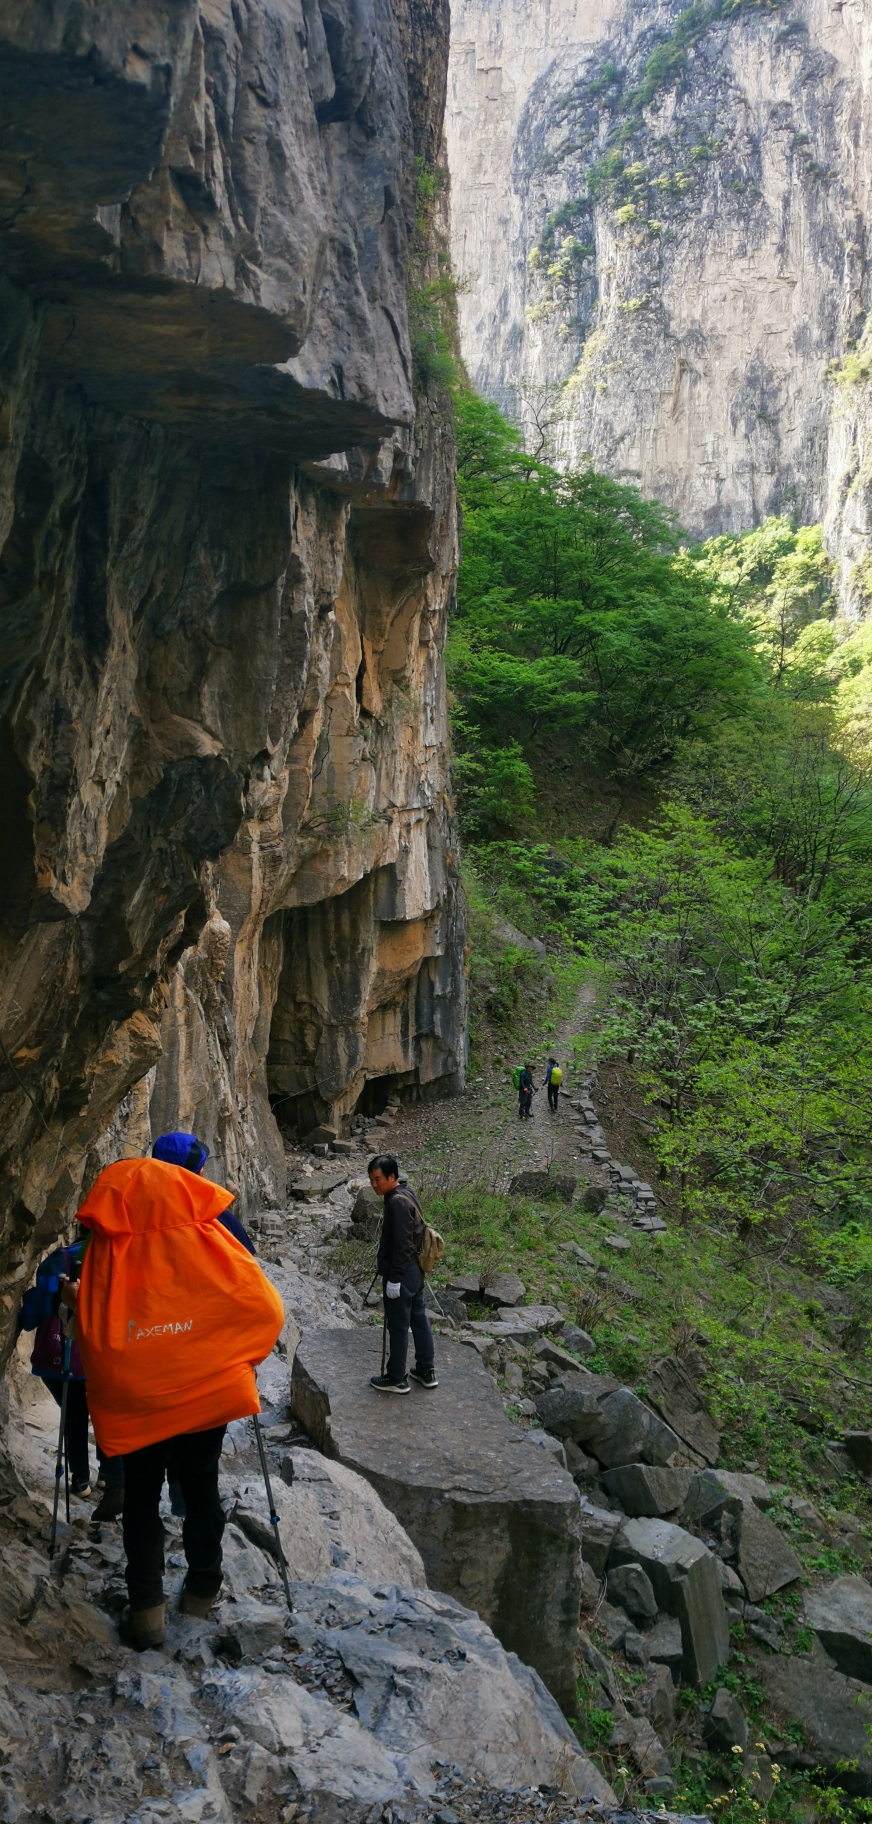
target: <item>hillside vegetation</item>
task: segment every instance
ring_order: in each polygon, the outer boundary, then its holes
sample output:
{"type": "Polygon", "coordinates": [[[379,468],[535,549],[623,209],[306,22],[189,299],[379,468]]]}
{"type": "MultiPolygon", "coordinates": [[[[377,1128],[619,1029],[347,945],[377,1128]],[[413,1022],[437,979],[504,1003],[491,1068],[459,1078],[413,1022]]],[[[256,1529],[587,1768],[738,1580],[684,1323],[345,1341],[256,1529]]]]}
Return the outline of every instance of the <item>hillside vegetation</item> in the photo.
{"type": "MultiPolygon", "coordinates": [[[[872,1299],[872,947],[872,629],[840,619],[820,530],[773,519],[751,533],[690,548],[661,506],[595,472],[564,476],[527,452],[498,410],[466,392],[457,399],[463,543],[458,609],[447,650],[472,927],[473,1069],[479,1084],[469,1137],[457,1130],[421,1157],[451,1271],[497,1262],[520,1270],[530,1296],[557,1299],[596,1339],[593,1363],[644,1390],[646,1369],[661,1351],[705,1350],[707,1398],[722,1430],[722,1462],[735,1469],[753,1466],[795,1496],[811,1495],[830,1530],[828,1543],[785,1513],[809,1581],[869,1562],[869,1490],[838,1446],[843,1431],[869,1424],[872,1299]],[[653,1182],[669,1233],[621,1258],[621,1281],[579,1275],[560,1243],[571,1237],[608,1262],[601,1218],[501,1196],[502,1139],[486,1154],[487,1110],[510,1096],[509,1068],[560,1028],[571,1037],[573,1079],[597,1071],[597,1108],[621,1154],[653,1182]],[[583,983],[585,1018],[569,1018],[583,983]],[[524,934],[544,940],[544,957],[525,945],[524,934]]],[[[764,1806],[772,1817],[866,1815],[872,1802],[808,1773],[786,1777],[764,1806]]],[[[686,1805],[750,1819],[761,1815],[752,1789],[725,1784],[722,1768],[686,1763],[678,1781],[686,1805]]],[[[774,1734],[737,1630],[730,1678],[759,1730],[774,1734]]],[[[770,1604],[788,1630],[800,1626],[795,1591],[770,1604]]],[[[597,1718],[580,1724],[595,1750],[597,1718]]]]}

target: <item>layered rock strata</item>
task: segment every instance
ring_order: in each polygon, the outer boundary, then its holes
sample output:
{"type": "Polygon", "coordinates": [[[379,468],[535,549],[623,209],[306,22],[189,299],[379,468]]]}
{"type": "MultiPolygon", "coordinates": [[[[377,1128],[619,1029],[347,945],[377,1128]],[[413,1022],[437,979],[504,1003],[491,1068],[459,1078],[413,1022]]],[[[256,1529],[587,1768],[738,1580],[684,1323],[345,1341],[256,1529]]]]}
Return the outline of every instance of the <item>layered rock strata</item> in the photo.
{"type": "Polygon", "coordinates": [[[163,8],[138,0],[89,7],[11,2],[0,19],[0,285],[0,599],[3,888],[0,945],[2,1260],[9,1320],[34,1257],[74,1210],[84,1175],[167,1126],[195,1127],[214,1151],[210,1167],[250,1206],[285,1201],[280,1128],[342,1122],[360,1101],[457,1084],[465,1057],[462,922],[448,781],[442,641],[455,554],[451,440],[444,413],[415,397],[405,302],[417,169],[437,158],[444,93],[447,13],[440,0],[336,0],[163,8]]]}
{"type": "Polygon", "coordinates": [[[745,528],[774,510],[827,522],[828,539],[845,560],[845,588],[857,598],[870,551],[869,388],[856,366],[833,374],[869,311],[870,139],[872,132],[872,21],[863,0],[773,0],[766,6],[723,0],[687,9],[685,0],[507,1],[498,8],[457,0],[453,13],[447,137],[452,180],[453,255],[463,288],[458,305],[465,357],[480,389],[523,417],[533,438],[548,430],[559,456],[624,474],[673,505],[683,523],[698,535],[745,528]]]}

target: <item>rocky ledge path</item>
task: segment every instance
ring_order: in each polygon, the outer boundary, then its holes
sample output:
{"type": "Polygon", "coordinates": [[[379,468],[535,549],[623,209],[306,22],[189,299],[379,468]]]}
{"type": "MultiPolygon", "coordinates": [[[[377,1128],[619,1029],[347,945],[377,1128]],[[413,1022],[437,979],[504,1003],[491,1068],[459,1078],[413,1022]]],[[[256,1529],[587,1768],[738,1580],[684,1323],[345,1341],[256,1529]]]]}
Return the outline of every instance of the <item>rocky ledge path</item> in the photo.
{"type": "Polygon", "coordinates": [[[5,1452],[0,1463],[0,1818],[18,1824],[196,1824],[211,1819],[261,1824],[312,1819],[324,1824],[463,1824],[467,1820],[630,1820],[650,1814],[620,1808],[537,1673],[514,1655],[470,1606],[429,1586],[416,1544],[367,1477],[319,1451],[290,1412],[290,1369],[301,1340],[356,1335],[377,1353],[378,1335],[356,1289],[336,1281],[328,1264],[360,1198],[362,1158],[314,1153],[289,1160],[293,1194],[282,1211],[265,1212],[253,1223],[264,1264],[285,1297],[288,1320],[276,1350],[259,1371],[264,1423],[293,1595],[293,1614],[284,1605],[250,1421],[229,1427],[220,1487],[227,1517],[224,1589],[212,1617],[203,1623],[180,1617],[175,1607],[184,1572],[179,1523],[165,1507],[170,1628],[165,1650],[135,1655],[120,1642],[117,1623],[125,1597],[119,1525],[93,1526],[90,1502],[75,1499],[53,1564],[46,1555],[57,1411],[19,1349],[5,1384],[5,1452]]]}
{"type": "MultiPolygon", "coordinates": [[[[754,1476],[723,1473],[692,1356],[652,1366],[645,1395],[585,1366],[590,1339],[554,1305],[529,1306],[512,1274],[445,1293],[440,1361],[457,1355],[470,1453],[437,1463],[450,1406],[416,1389],[408,1401],[371,1405],[365,1369],[378,1363],[381,1322],[348,1271],[348,1237],[374,1235],[365,1159],[376,1147],[397,1150],[408,1168],[431,1171],[440,1131],[421,1132],[438,1117],[448,1150],[490,1143],[478,1085],[469,1100],[430,1111],[390,1111],[336,1152],[329,1135],[288,1156],[288,1203],[252,1222],[263,1263],[284,1296],[288,1320],[278,1346],[257,1375],[295,1607],[284,1606],[249,1422],[230,1427],[223,1468],[227,1558],[223,1597],[207,1624],[173,1617],[166,1651],[136,1656],[121,1645],[116,1625],[124,1597],[119,1526],[93,1527],[88,1503],[76,1501],[53,1565],[46,1555],[56,1409],[19,1354],[7,1381],[6,1456],[0,1470],[0,1819],[31,1824],[181,1824],[181,1820],[462,1824],[469,1820],[673,1819],[674,1756],[738,1750],[745,1772],[770,1790],[782,1765],[830,1766],[850,1758],[865,1789],[872,1781],[865,1726],[872,1698],[872,1589],[862,1573],[827,1579],[801,1597],[798,1562],[782,1527],[792,1497],[754,1476]],[[542,1679],[511,1636],[513,1576],[537,1541],[566,1560],[561,1612],[547,1621],[580,1674],[579,1704],[609,1723],[603,1742],[636,1807],[619,1806],[542,1679]],[[731,1690],[717,1683],[736,1627],[751,1639],[782,1730],[759,1739],[731,1690]],[[788,1637],[771,1604],[772,1593],[796,1588],[800,1634],[788,1637]],[[399,1423],[415,1473],[390,1474],[399,1423]],[[715,1699],[678,1706],[678,1688],[712,1682],[715,1699]],[[475,1416],[494,1456],[475,1481],[475,1416]],[[540,1463],[541,1502],[521,1490],[528,1461],[540,1463]],[[547,1500],[570,1516],[555,1529],[547,1500]],[[521,1377],[513,1394],[505,1386],[510,1365],[521,1377]]],[[[511,1151],[498,1131],[500,1175],[576,1165],[574,1131],[560,1113],[562,1155],[545,1156],[547,1110],[511,1151]]],[[[183,1577],[179,1525],[166,1511],[170,1605],[183,1577]]],[[[792,1505],[828,1546],[829,1531],[808,1503],[792,1505]]],[[[594,1182],[602,1162],[584,1162],[582,1195],[609,1187],[594,1182]]]]}

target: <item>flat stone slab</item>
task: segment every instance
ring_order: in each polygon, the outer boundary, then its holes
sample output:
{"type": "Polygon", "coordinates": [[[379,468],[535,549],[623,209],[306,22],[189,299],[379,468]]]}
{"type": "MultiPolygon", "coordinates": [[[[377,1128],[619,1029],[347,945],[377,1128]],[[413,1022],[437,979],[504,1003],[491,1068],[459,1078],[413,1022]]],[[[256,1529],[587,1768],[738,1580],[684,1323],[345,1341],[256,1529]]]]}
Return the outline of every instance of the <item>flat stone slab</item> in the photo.
{"type": "Polygon", "coordinates": [[[302,1174],[289,1185],[289,1194],[296,1199],[306,1201],[325,1197],[333,1190],[347,1183],[349,1176],[348,1169],[338,1168],[315,1172],[311,1177],[302,1174]]]}
{"type": "Polygon", "coordinates": [[[482,1291],[482,1301],[489,1306],[512,1308],[518,1306],[525,1295],[526,1289],[518,1275],[511,1273],[497,1273],[487,1279],[482,1291]]]}
{"type": "Polygon", "coordinates": [[[565,1319],[555,1307],[534,1304],[529,1306],[501,1307],[497,1314],[501,1326],[505,1326],[514,1330],[518,1327],[533,1328],[540,1332],[561,1333],[565,1327],[565,1319]]]}
{"type": "Polygon", "coordinates": [[[570,1475],[508,1421],[495,1384],[473,1349],[440,1338],[437,1360],[439,1391],[430,1394],[413,1384],[410,1398],[380,1396],[368,1383],[381,1366],[381,1332],[371,1329],[308,1331],[293,1360],[292,1411],[323,1451],[367,1478],[420,1550],[429,1583],[479,1612],[506,1648],[534,1667],[567,1714],[575,1714],[575,1654],[580,1607],[580,1499],[570,1475]]]}

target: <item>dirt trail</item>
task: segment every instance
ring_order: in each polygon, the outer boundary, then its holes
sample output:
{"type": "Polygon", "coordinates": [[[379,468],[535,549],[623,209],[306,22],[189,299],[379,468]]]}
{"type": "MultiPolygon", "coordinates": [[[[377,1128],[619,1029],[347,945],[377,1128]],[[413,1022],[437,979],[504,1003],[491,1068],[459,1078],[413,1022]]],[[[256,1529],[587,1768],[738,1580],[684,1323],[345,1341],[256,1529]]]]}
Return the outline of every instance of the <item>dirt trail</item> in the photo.
{"type": "Polygon", "coordinates": [[[582,1073],[573,1069],[571,1039],[581,1031],[595,999],[595,990],[586,983],[578,994],[574,1008],[556,1027],[554,1037],[529,1049],[518,1061],[533,1060],[536,1087],[530,1120],[518,1120],[518,1097],[511,1081],[511,1065],[492,1066],[470,1079],[464,1094],[448,1101],[403,1107],[396,1123],[396,1138],[402,1152],[402,1164],[419,1179],[425,1191],[446,1190],[471,1179],[490,1184],[494,1190],[506,1190],[512,1174],[527,1169],[546,1170],[560,1164],[592,1184],[607,1185],[609,1177],[579,1149],[576,1133],[570,1125],[570,1101],[582,1086],[582,1073]],[[557,1057],[564,1075],[557,1113],[550,1111],[543,1083],[548,1055],[557,1057]]]}

